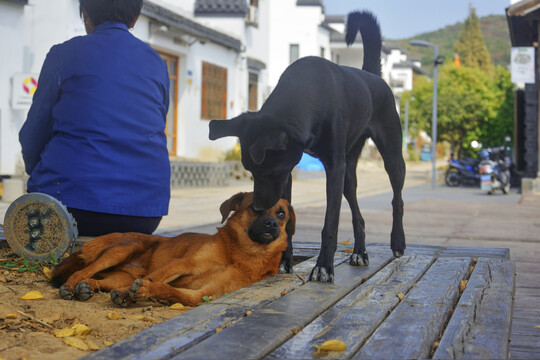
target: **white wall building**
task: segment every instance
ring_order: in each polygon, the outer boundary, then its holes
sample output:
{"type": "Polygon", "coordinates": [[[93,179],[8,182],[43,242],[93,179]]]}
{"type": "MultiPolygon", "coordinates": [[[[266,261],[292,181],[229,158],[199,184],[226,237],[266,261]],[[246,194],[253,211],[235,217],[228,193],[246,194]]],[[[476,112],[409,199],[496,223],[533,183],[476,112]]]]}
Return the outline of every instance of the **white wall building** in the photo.
{"type": "MultiPolygon", "coordinates": [[[[282,73],[292,61],[305,56],[321,56],[339,63],[358,67],[362,66],[363,49],[360,36],[351,48],[346,47],[344,41],[344,16],[325,17],[322,0],[145,0],[142,15],[131,33],[157,50],[167,62],[171,78],[171,104],[167,122],[168,147],[172,158],[207,160],[217,160],[237,143],[235,138],[226,138],[215,141],[208,140],[208,120],[233,117],[245,111],[259,109],[277,83],[282,73]]],[[[13,89],[22,89],[19,83],[34,75],[36,79],[46,55],[51,46],[85,33],[79,10],[79,0],[0,0],[0,175],[14,175],[23,170],[18,133],[24,122],[29,106],[12,107],[13,89]]],[[[392,85],[403,85],[397,91],[412,89],[412,70],[417,66],[408,62],[405,54],[386,46],[383,55],[383,77],[392,85]]]]}

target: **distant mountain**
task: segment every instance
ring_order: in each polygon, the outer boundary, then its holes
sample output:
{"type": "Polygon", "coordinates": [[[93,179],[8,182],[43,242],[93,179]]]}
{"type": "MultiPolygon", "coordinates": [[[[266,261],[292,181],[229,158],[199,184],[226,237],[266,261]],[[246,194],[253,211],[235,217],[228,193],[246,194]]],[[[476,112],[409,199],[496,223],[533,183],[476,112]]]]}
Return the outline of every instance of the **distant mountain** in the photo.
{"type": "MultiPolygon", "coordinates": [[[[411,40],[424,40],[439,46],[439,54],[446,57],[445,62],[453,61],[454,55],[454,43],[457,41],[463,25],[463,21],[452,25],[450,25],[438,30],[421,34],[410,38],[398,40],[393,40],[385,39],[387,42],[400,44],[408,52],[409,56],[422,56],[422,66],[428,68],[432,68],[433,58],[433,51],[429,48],[408,45],[411,40]]],[[[505,15],[493,15],[479,18],[483,35],[487,48],[490,53],[492,62],[496,65],[508,67],[510,62],[510,51],[511,45],[507,21],[505,15]]]]}

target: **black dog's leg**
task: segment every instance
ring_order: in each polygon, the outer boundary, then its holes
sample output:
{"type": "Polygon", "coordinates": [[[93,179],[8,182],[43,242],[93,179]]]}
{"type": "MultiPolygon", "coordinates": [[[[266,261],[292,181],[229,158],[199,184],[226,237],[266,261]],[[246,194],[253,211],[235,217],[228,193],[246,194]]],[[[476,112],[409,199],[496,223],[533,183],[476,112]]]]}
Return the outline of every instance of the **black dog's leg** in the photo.
{"type": "Polygon", "coordinates": [[[344,185],[345,167],[345,163],[343,162],[338,165],[330,166],[325,165],[326,171],[326,185],[327,205],[325,217],[325,223],[322,232],[322,241],[320,253],[317,262],[310,275],[309,280],[323,282],[333,282],[334,278],[334,268],[333,264],[335,252],[337,248],[337,239],[340,210],[344,185]]]}
{"type": "Polygon", "coordinates": [[[359,150],[352,152],[347,160],[347,165],[345,173],[344,191],[344,195],[349,204],[352,214],[352,219],[354,235],[355,240],[353,253],[350,259],[350,264],[356,266],[365,266],[369,265],[369,260],[365,245],[365,222],[362,216],[358,205],[357,196],[357,177],[356,172],[358,157],[366,139],[362,139],[359,145],[359,150]]]}
{"type": "MultiPolygon", "coordinates": [[[[405,240],[405,236],[403,228],[403,209],[402,190],[405,178],[405,163],[403,159],[401,145],[401,127],[397,126],[397,131],[383,141],[379,139],[373,138],[374,141],[383,159],[386,171],[388,174],[393,191],[393,198],[392,202],[393,212],[393,221],[391,235],[391,248],[395,257],[399,257],[403,256],[406,247],[405,240]]],[[[399,116],[395,114],[398,123],[399,125],[399,116]]]]}
{"type": "MultiPolygon", "coordinates": [[[[292,239],[292,235],[288,234],[287,243],[287,247],[283,253],[282,252],[282,257],[280,263],[279,269],[279,273],[293,273],[293,254],[292,239]]],[[[282,198],[286,199],[290,204],[292,197],[292,174],[289,174],[288,182],[284,189],[284,193],[282,194],[282,198]]]]}

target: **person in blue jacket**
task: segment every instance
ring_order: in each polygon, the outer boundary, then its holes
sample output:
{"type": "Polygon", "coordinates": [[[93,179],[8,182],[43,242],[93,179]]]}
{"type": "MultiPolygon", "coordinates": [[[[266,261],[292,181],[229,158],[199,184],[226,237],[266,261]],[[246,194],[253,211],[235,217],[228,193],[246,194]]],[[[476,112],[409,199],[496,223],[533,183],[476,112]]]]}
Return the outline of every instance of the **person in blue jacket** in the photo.
{"type": "Polygon", "coordinates": [[[165,134],[166,116],[169,104],[169,78],[166,64],[152,48],[135,37],[129,31],[135,24],[141,12],[143,0],[80,0],[80,10],[88,35],[76,37],[51,48],[42,67],[32,105],[19,135],[26,171],[29,175],[28,191],[49,194],[62,202],[75,217],[80,235],[96,236],[113,232],[130,232],[153,233],[168,210],[170,195],[170,167],[165,134]]]}

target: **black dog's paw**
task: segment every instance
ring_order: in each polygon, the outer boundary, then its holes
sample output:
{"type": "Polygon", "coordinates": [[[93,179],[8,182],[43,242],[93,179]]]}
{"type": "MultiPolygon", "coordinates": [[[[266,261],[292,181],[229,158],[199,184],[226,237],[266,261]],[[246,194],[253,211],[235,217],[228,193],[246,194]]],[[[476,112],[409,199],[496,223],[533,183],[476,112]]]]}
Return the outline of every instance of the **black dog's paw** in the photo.
{"type": "Polygon", "coordinates": [[[399,258],[403,256],[404,254],[404,250],[393,250],[393,253],[394,257],[399,258]]]}
{"type": "Polygon", "coordinates": [[[116,305],[124,307],[128,305],[128,304],[132,302],[129,292],[115,289],[110,292],[111,298],[111,299],[116,305]]]}
{"type": "Polygon", "coordinates": [[[327,282],[331,282],[331,284],[334,280],[334,277],[333,268],[332,268],[328,270],[325,268],[321,266],[315,266],[312,271],[309,277],[309,281],[327,282]]]}
{"type": "Polygon", "coordinates": [[[364,251],[363,253],[359,254],[355,254],[353,253],[350,258],[349,264],[355,266],[368,266],[369,264],[369,258],[367,252],[364,251]]]}
{"type": "Polygon", "coordinates": [[[59,288],[59,292],[61,297],[66,300],[73,300],[75,297],[75,293],[72,288],[64,284],[59,288]]]}
{"type": "Polygon", "coordinates": [[[80,300],[87,300],[91,298],[94,294],[94,292],[91,288],[89,284],[85,282],[80,282],[75,288],[75,293],[76,297],[80,300]]]}
{"type": "Polygon", "coordinates": [[[292,265],[290,261],[283,261],[283,259],[280,263],[278,272],[281,274],[287,273],[291,273],[293,272],[292,265]]]}

